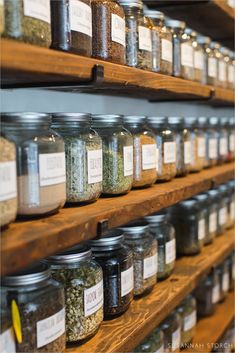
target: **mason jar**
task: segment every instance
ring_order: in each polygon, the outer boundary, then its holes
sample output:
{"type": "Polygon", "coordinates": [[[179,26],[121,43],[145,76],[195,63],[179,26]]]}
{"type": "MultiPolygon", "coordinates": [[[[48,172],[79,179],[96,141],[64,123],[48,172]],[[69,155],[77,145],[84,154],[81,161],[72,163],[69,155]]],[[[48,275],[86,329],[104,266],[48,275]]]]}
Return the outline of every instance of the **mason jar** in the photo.
{"type": "Polygon", "coordinates": [[[223,117],[219,119],[219,157],[218,157],[220,165],[221,164],[229,161],[229,134],[228,130],[229,120],[227,117],[223,117]]]}
{"type": "Polygon", "coordinates": [[[228,70],[228,88],[230,89],[234,89],[235,87],[235,55],[233,51],[229,51],[229,55],[228,70]]]}
{"type": "Polygon", "coordinates": [[[218,44],[214,42],[210,42],[209,47],[210,51],[208,53],[208,79],[207,81],[209,85],[217,86],[218,76],[218,64],[217,51],[219,47],[219,45],[218,44]]]}
{"type": "Polygon", "coordinates": [[[182,302],[178,308],[177,309],[177,310],[180,315],[182,320],[181,341],[181,347],[186,347],[187,345],[188,344],[192,342],[193,338],[195,335],[197,319],[197,306],[195,298],[191,295],[188,295],[182,302]]]}
{"type": "Polygon", "coordinates": [[[232,228],[234,224],[235,220],[235,181],[233,180],[232,180],[227,183],[228,185],[228,219],[229,227],[227,228],[232,228]]]}
{"type": "Polygon", "coordinates": [[[152,129],[154,133],[157,146],[157,181],[168,181],[172,179],[176,176],[176,138],[173,132],[169,127],[167,118],[163,117],[148,117],[147,121],[149,125],[152,129]]]}
{"type": "Polygon", "coordinates": [[[234,117],[230,117],[232,118],[229,118],[229,126],[228,130],[229,138],[229,161],[234,160],[235,156],[235,121],[234,117]]]}
{"type": "Polygon", "coordinates": [[[134,349],[133,353],[142,353],[140,352],[147,353],[164,353],[164,335],[163,331],[159,328],[157,328],[148,336],[134,349]]]}
{"type": "Polygon", "coordinates": [[[182,78],[190,80],[194,80],[194,53],[193,42],[196,34],[193,30],[189,28],[185,28],[184,32],[182,36],[181,45],[181,66],[182,78]]]}
{"type": "Polygon", "coordinates": [[[197,202],[198,207],[200,211],[200,217],[198,223],[198,238],[204,240],[204,245],[211,243],[211,239],[209,235],[209,214],[208,205],[209,207],[208,198],[208,194],[206,193],[201,193],[193,197],[197,202]]]}
{"type": "Polygon", "coordinates": [[[51,120],[50,115],[43,113],[4,113],[2,116],[2,129],[6,136],[16,144],[17,162],[17,176],[18,198],[18,214],[22,216],[38,216],[51,214],[56,212],[64,205],[66,198],[66,182],[65,159],[65,148],[63,140],[57,133],[50,129],[51,120]]]}
{"type": "Polygon", "coordinates": [[[230,280],[229,289],[231,292],[234,288],[235,274],[235,256],[234,251],[229,257],[229,274],[230,280]]]}
{"type": "Polygon", "coordinates": [[[1,299],[2,304],[6,307],[13,308],[14,312],[19,312],[21,325],[22,343],[20,339],[16,340],[16,351],[24,353],[39,352],[39,351],[55,353],[61,352],[65,352],[65,303],[63,286],[51,278],[51,272],[46,264],[36,263],[23,271],[2,278],[1,299]]]}
{"type": "Polygon", "coordinates": [[[227,66],[229,60],[228,53],[228,49],[224,48],[225,47],[220,47],[218,51],[218,84],[220,87],[227,88],[227,66]]]}
{"type": "Polygon", "coordinates": [[[196,299],[197,305],[197,315],[202,318],[210,316],[214,314],[215,310],[215,303],[213,303],[213,287],[214,285],[213,276],[211,272],[208,276],[199,283],[194,292],[194,295],[196,299]]]}
{"type": "Polygon", "coordinates": [[[219,191],[216,189],[212,189],[208,191],[207,192],[208,196],[208,200],[209,206],[208,205],[209,213],[209,238],[212,242],[216,236],[219,228],[218,223],[219,216],[218,215],[219,207],[218,209],[219,199],[219,191]]]}
{"type": "Polygon", "coordinates": [[[11,312],[10,307],[7,306],[6,299],[1,296],[1,313],[0,317],[1,321],[0,334],[1,352],[5,353],[9,352],[10,353],[16,353],[16,343],[12,321],[11,312]]]}
{"type": "Polygon", "coordinates": [[[161,43],[161,68],[160,73],[162,73],[168,75],[172,75],[173,73],[173,38],[172,29],[166,25],[166,20],[164,20],[162,29],[161,34],[162,32],[161,43]]]}
{"type": "MultiPolygon", "coordinates": [[[[197,37],[197,41],[198,45],[202,48],[202,56],[203,54],[202,60],[203,60],[201,65],[201,59],[199,59],[200,55],[199,54],[198,59],[195,57],[194,56],[195,66],[196,67],[202,67],[202,72],[201,81],[199,81],[203,84],[209,84],[208,79],[208,66],[209,54],[211,53],[211,49],[209,47],[211,41],[209,37],[198,35],[197,37]],[[198,62],[198,64],[196,64],[197,60],[198,62]]],[[[198,55],[196,54],[195,54],[196,56],[198,55]]]]}
{"type": "Polygon", "coordinates": [[[163,322],[160,327],[164,334],[164,352],[180,352],[181,338],[181,329],[182,321],[180,316],[178,312],[177,311],[173,311],[163,322]]]}
{"type": "Polygon", "coordinates": [[[208,121],[208,126],[207,124],[208,130],[208,153],[209,163],[210,167],[217,165],[218,161],[219,143],[219,135],[217,129],[218,122],[218,118],[216,117],[210,117],[208,121]]]}
{"type": "Polygon", "coordinates": [[[194,58],[194,80],[202,84],[206,84],[206,76],[205,55],[204,47],[200,42],[198,39],[198,35],[196,32],[196,34],[193,38],[194,58]]]}
{"type": "Polygon", "coordinates": [[[218,267],[213,266],[211,273],[212,273],[213,281],[212,298],[212,302],[215,306],[219,303],[221,295],[221,287],[220,274],[220,270],[219,272],[218,267]]]}
{"type": "Polygon", "coordinates": [[[149,223],[150,232],[157,241],[158,245],[158,265],[157,278],[160,280],[167,279],[173,271],[175,265],[176,253],[176,248],[175,231],[172,225],[170,224],[167,213],[162,211],[145,217],[145,220],[149,223]]]}
{"type": "Polygon", "coordinates": [[[133,153],[134,162],[133,171],[133,188],[145,187],[153,185],[156,181],[157,177],[157,172],[156,168],[157,160],[157,154],[156,147],[157,149],[154,133],[145,125],[145,116],[124,116],[124,124],[127,129],[132,133],[133,139],[134,148],[133,153]]]}
{"type": "Polygon", "coordinates": [[[133,298],[134,281],[133,260],[132,252],[124,243],[124,233],[120,230],[111,230],[105,234],[102,238],[89,241],[95,260],[99,263],[103,270],[104,296],[104,319],[111,319],[125,312],[128,308],[133,298]]]}
{"type": "Polygon", "coordinates": [[[103,319],[103,277],[102,270],[99,264],[93,260],[91,251],[87,246],[79,245],[79,246],[71,248],[65,251],[49,257],[44,261],[50,265],[53,279],[59,282],[64,287],[65,301],[66,323],[66,342],[70,343],[75,342],[80,342],[93,336],[98,330],[103,319]]]}
{"type": "Polygon", "coordinates": [[[228,199],[229,201],[227,186],[224,184],[223,184],[218,187],[219,196],[218,207],[218,228],[217,235],[220,235],[224,233],[225,232],[228,220],[228,207],[227,209],[228,199]]]}
{"type": "Polygon", "coordinates": [[[208,125],[208,119],[205,117],[198,117],[196,123],[197,130],[199,131],[198,148],[198,154],[202,159],[203,157],[203,168],[208,168],[210,163],[209,158],[209,135],[207,127],[208,125]]]}
{"type": "Polygon", "coordinates": [[[220,291],[221,289],[220,300],[218,301],[222,302],[224,301],[228,294],[229,288],[229,262],[227,258],[223,263],[218,266],[218,271],[220,278],[220,291]]]}
{"type": "Polygon", "coordinates": [[[133,182],[133,138],[130,132],[124,128],[122,119],[120,115],[93,115],[92,120],[92,126],[98,133],[102,139],[103,163],[103,194],[108,195],[115,195],[126,194],[131,190],[133,182]]]}

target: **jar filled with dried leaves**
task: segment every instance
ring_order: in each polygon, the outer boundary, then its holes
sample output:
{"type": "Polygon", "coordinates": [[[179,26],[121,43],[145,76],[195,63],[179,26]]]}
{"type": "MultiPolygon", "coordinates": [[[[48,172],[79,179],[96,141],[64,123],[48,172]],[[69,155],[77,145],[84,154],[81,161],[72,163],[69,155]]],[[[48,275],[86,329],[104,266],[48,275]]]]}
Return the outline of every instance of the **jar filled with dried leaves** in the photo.
{"type": "Polygon", "coordinates": [[[172,75],[173,73],[173,35],[171,27],[166,24],[166,20],[164,20],[163,23],[161,34],[162,34],[161,39],[161,68],[160,73],[162,73],[168,75],[172,75]]]}
{"type": "Polygon", "coordinates": [[[218,232],[218,223],[219,215],[218,217],[219,207],[218,208],[219,200],[219,191],[216,189],[212,189],[207,191],[208,199],[209,220],[209,238],[211,243],[216,236],[218,232]]]}
{"type": "Polygon", "coordinates": [[[36,263],[34,265],[21,272],[8,276],[2,278],[1,300],[6,306],[10,307],[19,312],[22,336],[22,342],[16,341],[16,351],[24,353],[39,352],[45,352],[52,353],[65,352],[65,304],[63,286],[51,278],[51,272],[46,264],[36,263]]]}
{"type": "Polygon", "coordinates": [[[185,28],[184,32],[182,36],[181,45],[181,60],[182,78],[190,80],[194,80],[194,53],[193,42],[196,35],[194,31],[189,28],[185,28]]]}
{"type": "Polygon", "coordinates": [[[185,117],[184,121],[185,121],[184,125],[188,130],[190,133],[191,156],[191,158],[189,170],[191,172],[198,172],[202,170],[204,166],[205,162],[205,158],[206,150],[205,151],[206,143],[204,133],[202,130],[197,128],[198,124],[197,123],[197,118],[195,117],[185,117]]]}
{"type": "Polygon", "coordinates": [[[181,349],[185,347],[186,348],[188,344],[192,342],[193,338],[195,335],[197,319],[197,307],[196,300],[192,295],[188,295],[183,301],[177,309],[177,310],[180,315],[182,320],[181,339],[181,349]]]}
{"type": "Polygon", "coordinates": [[[156,143],[154,134],[145,124],[145,116],[124,116],[124,124],[128,130],[132,133],[134,146],[133,155],[134,160],[133,173],[133,188],[145,187],[150,186],[156,182],[157,176],[157,172],[156,168],[157,162],[157,156],[156,143]]]}
{"type": "Polygon", "coordinates": [[[198,67],[198,69],[201,68],[201,81],[199,81],[203,84],[208,84],[208,55],[210,54],[211,50],[209,47],[210,41],[211,41],[209,37],[201,36],[202,35],[197,35],[197,45],[202,48],[202,62],[201,64],[200,54],[195,54],[194,60],[195,64],[195,68],[198,67]],[[198,56],[198,59],[195,57],[198,56]],[[197,63],[198,61],[198,65],[197,63]]]}
{"type": "Polygon", "coordinates": [[[173,352],[177,353],[180,352],[181,336],[181,330],[182,322],[181,317],[177,311],[176,310],[170,314],[163,322],[160,327],[164,334],[164,352],[169,352],[169,353],[173,352]]]}

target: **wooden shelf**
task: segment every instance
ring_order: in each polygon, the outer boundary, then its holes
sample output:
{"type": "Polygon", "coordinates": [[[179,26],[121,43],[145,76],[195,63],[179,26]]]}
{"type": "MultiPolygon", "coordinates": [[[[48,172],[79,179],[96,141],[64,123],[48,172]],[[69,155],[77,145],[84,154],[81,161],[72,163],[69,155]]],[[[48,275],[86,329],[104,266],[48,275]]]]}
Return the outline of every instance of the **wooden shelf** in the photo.
{"type": "Polygon", "coordinates": [[[213,347],[213,343],[217,343],[224,333],[227,328],[228,328],[234,317],[235,307],[235,301],[234,292],[230,292],[228,296],[224,302],[218,305],[215,312],[213,316],[206,318],[201,319],[197,324],[196,334],[193,340],[191,347],[184,350],[184,352],[197,353],[207,353],[211,352],[213,347]]]}
{"type": "Polygon", "coordinates": [[[34,261],[55,253],[80,242],[97,236],[97,228],[100,222],[104,220],[108,220],[108,227],[111,228],[117,227],[131,220],[139,218],[174,204],[180,201],[210,188],[216,184],[221,183],[233,178],[234,173],[233,162],[223,166],[219,166],[196,174],[192,174],[184,178],[177,178],[168,183],[156,184],[150,188],[139,190],[133,190],[127,195],[114,198],[101,198],[95,203],[84,206],[68,208],[64,208],[56,215],[40,219],[27,221],[19,221],[12,224],[5,230],[1,233],[1,270],[2,274],[11,273],[28,265],[34,261]]]}
{"type": "Polygon", "coordinates": [[[234,245],[233,232],[232,230],[215,239],[214,243],[204,248],[201,254],[191,257],[184,257],[177,260],[175,269],[173,274],[166,280],[157,284],[152,292],[146,297],[133,301],[128,311],[119,318],[109,321],[103,323],[96,336],[80,347],[73,347],[68,349],[66,353],[106,353],[131,352],[135,346],[143,340],[181,301],[181,300],[195,288],[199,280],[208,273],[213,265],[218,264],[232,251],[234,245]]]}
{"type": "Polygon", "coordinates": [[[235,96],[234,95],[234,91],[232,90],[221,88],[220,89],[219,87],[215,89],[214,95],[212,99],[212,104],[219,105],[234,105],[234,100],[235,96]]]}

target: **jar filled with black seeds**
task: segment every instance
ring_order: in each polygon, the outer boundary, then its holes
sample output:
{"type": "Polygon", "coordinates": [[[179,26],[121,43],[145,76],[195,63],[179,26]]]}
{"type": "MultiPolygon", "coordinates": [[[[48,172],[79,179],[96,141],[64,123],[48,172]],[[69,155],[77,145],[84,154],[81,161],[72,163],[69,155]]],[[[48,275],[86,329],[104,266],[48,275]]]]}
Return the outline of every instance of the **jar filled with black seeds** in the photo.
{"type": "Polygon", "coordinates": [[[205,317],[213,315],[213,314],[215,310],[215,303],[213,303],[213,286],[214,288],[213,274],[211,273],[204,279],[199,283],[194,292],[194,295],[196,299],[197,303],[197,313],[199,317],[205,317]]]}
{"type": "Polygon", "coordinates": [[[218,212],[219,208],[218,205],[220,201],[219,195],[219,191],[215,189],[214,189],[207,191],[208,198],[208,202],[209,220],[209,225],[208,230],[209,232],[208,239],[206,242],[206,244],[213,241],[213,240],[216,236],[218,233],[218,218],[219,220],[218,212]]]}
{"type": "Polygon", "coordinates": [[[189,28],[185,28],[184,32],[182,36],[181,47],[181,58],[182,74],[182,78],[190,80],[194,80],[194,54],[193,41],[196,35],[194,31],[193,31],[189,28]]]}
{"type": "Polygon", "coordinates": [[[167,317],[163,322],[160,327],[164,334],[164,352],[173,352],[177,353],[180,352],[181,336],[181,330],[182,322],[181,317],[177,311],[175,311],[167,317]]]}
{"type": "Polygon", "coordinates": [[[208,54],[209,56],[211,49],[209,48],[210,40],[210,39],[211,38],[199,35],[197,37],[197,45],[202,48],[202,63],[201,60],[201,55],[195,53],[194,61],[195,65],[195,67],[197,67],[201,69],[201,81],[199,81],[203,84],[207,84],[208,82],[208,54]],[[198,55],[198,59],[197,57],[198,55]]]}
{"type": "Polygon", "coordinates": [[[191,295],[188,295],[182,302],[178,308],[177,309],[177,310],[180,315],[182,320],[181,339],[181,348],[188,346],[186,345],[190,343],[191,343],[195,333],[197,318],[197,307],[195,298],[191,295]]]}
{"type": "Polygon", "coordinates": [[[90,241],[90,243],[95,260],[99,263],[103,270],[104,296],[104,319],[110,319],[123,313],[127,310],[133,298],[134,281],[133,260],[133,256],[131,250],[123,243],[124,239],[124,235],[122,231],[118,230],[109,231],[109,232],[100,239],[90,241]]]}

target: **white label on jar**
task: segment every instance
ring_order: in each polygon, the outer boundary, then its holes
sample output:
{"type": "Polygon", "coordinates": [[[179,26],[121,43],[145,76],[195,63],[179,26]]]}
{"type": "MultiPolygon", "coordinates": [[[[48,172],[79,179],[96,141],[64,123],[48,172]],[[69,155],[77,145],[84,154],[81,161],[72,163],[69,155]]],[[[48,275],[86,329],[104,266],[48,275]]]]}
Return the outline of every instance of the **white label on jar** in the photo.
{"type": "Polygon", "coordinates": [[[193,47],[191,45],[184,43],[182,44],[181,45],[181,64],[184,66],[193,67],[193,47]]]}
{"type": "Polygon", "coordinates": [[[88,151],[87,154],[88,174],[88,184],[90,184],[102,182],[102,149],[98,150],[88,151]]]}
{"type": "Polygon", "coordinates": [[[230,7],[235,8],[235,0],[228,0],[227,2],[230,7]]]}
{"type": "Polygon", "coordinates": [[[228,152],[227,139],[223,137],[223,138],[220,139],[219,149],[220,151],[220,155],[224,156],[227,155],[228,152]]]}
{"type": "Polygon", "coordinates": [[[226,292],[229,290],[229,274],[230,273],[226,272],[223,274],[222,283],[222,289],[225,293],[226,292]]]}
{"type": "Polygon", "coordinates": [[[181,328],[178,328],[172,335],[172,345],[171,350],[174,351],[178,350],[180,346],[181,338],[181,328]]]}
{"type": "Polygon", "coordinates": [[[87,317],[93,314],[99,310],[103,305],[103,283],[102,279],[99,283],[87,289],[85,289],[84,294],[84,313],[85,317],[87,317]]]}
{"type": "Polygon", "coordinates": [[[195,309],[192,313],[184,318],[184,324],[183,328],[184,332],[191,330],[196,324],[196,312],[195,309]]]}
{"type": "Polygon", "coordinates": [[[92,37],[92,16],[91,7],[84,3],[78,0],[69,0],[69,6],[70,26],[72,31],[75,31],[80,32],[89,36],[92,37]]]}
{"type": "Polygon", "coordinates": [[[50,0],[23,0],[24,8],[24,15],[27,16],[41,20],[45,22],[50,23],[51,22],[50,7],[50,0]]]}
{"type": "Polygon", "coordinates": [[[122,297],[127,295],[128,294],[133,290],[134,286],[133,265],[130,268],[122,272],[121,273],[121,295],[122,297]]]}
{"type": "Polygon", "coordinates": [[[111,32],[112,37],[112,41],[120,44],[125,47],[125,20],[119,16],[115,14],[112,14],[112,34],[111,32]]]}
{"type": "Polygon", "coordinates": [[[171,240],[167,242],[166,241],[165,250],[165,263],[168,264],[173,263],[171,262],[175,261],[176,255],[176,242],[175,238],[171,240]]]}
{"type": "Polygon", "coordinates": [[[212,159],[216,159],[217,157],[217,139],[215,138],[210,138],[209,141],[209,158],[212,159]]]}
{"type": "Polygon", "coordinates": [[[203,157],[201,158],[205,157],[206,153],[206,141],[204,137],[198,137],[198,157],[203,157]]]}
{"type": "Polygon", "coordinates": [[[175,142],[165,142],[164,145],[164,164],[173,163],[177,162],[176,161],[176,146],[175,142]]]}
{"type": "Polygon", "coordinates": [[[14,161],[10,161],[8,162],[0,162],[0,201],[8,200],[16,197],[17,196],[16,177],[16,162],[14,161]]]}
{"type": "Polygon", "coordinates": [[[215,78],[216,78],[217,74],[216,59],[214,58],[208,58],[208,76],[215,78]]]}
{"type": "Polygon", "coordinates": [[[198,223],[198,239],[200,240],[204,239],[206,234],[204,233],[206,233],[205,230],[205,219],[200,219],[198,223]]]}
{"type": "Polygon", "coordinates": [[[210,214],[209,219],[209,232],[212,233],[216,231],[217,229],[217,216],[216,212],[214,212],[210,214]]]}
{"type": "Polygon", "coordinates": [[[54,341],[59,337],[65,332],[65,310],[64,308],[55,314],[43,320],[38,321],[36,325],[37,331],[37,348],[43,347],[44,346],[54,341]]]}
{"type": "Polygon", "coordinates": [[[158,173],[158,171],[159,167],[158,169],[159,159],[159,150],[160,149],[156,148],[156,169],[158,173]]]}
{"type": "Polygon", "coordinates": [[[4,6],[4,0],[0,0],[0,6],[4,6]]]}
{"type": "Polygon", "coordinates": [[[203,54],[199,51],[195,51],[194,56],[194,65],[196,69],[203,70],[203,54]]]}
{"type": "Polygon", "coordinates": [[[157,252],[156,254],[150,257],[145,258],[144,261],[144,279],[154,276],[157,272],[158,261],[157,252]]]}
{"type": "Polygon", "coordinates": [[[162,345],[158,350],[153,353],[164,353],[164,345],[162,345]]]}
{"type": "Polygon", "coordinates": [[[220,60],[219,63],[219,80],[221,81],[225,81],[226,79],[226,69],[225,62],[220,60]]]}
{"type": "Polygon", "coordinates": [[[230,152],[234,152],[235,150],[235,138],[234,134],[231,134],[229,138],[229,144],[230,152]]]}
{"type": "Polygon", "coordinates": [[[220,296],[220,288],[219,284],[217,284],[213,287],[212,294],[212,303],[214,304],[218,303],[220,296]]]}
{"type": "Polygon", "coordinates": [[[124,165],[124,176],[129,176],[133,175],[133,146],[126,146],[124,147],[123,147],[124,165]]]}
{"type": "Polygon", "coordinates": [[[156,166],[156,144],[145,144],[147,145],[142,145],[142,168],[143,170],[154,169],[156,166]]]}
{"type": "Polygon", "coordinates": [[[190,164],[191,162],[191,143],[190,141],[186,141],[185,143],[184,141],[184,163],[186,164],[190,164]]]}
{"type": "Polygon", "coordinates": [[[0,335],[0,345],[1,353],[14,353],[16,352],[15,341],[14,333],[12,328],[11,328],[7,330],[0,335]]]}
{"type": "Polygon", "coordinates": [[[228,81],[231,83],[235,82],[234,81],[234,70],[233,65],[229,65],[228,68],[228,81]]]}
{"type": "Polygon", "coordinates": [[[172,42],[166,39],[162,39],[161,42],[161,56],[162,60],[164,60],[172,63],[173,55],[172,42]]]}
{"type": "Polygon", "coordinates": [[[220,209],[219,212],[219,225],[225,225],[227,220],[227,209],[228,208],[224,207],[220,209]]]}
{"type": "Polygon", "coordinates": [[[139,49],[141,50],[145,50],[151,52],[152,50],[152,44],[151,33],[150,29],[146,28],[142,26],[140,26],[138,27],[139,35],[139,49]]]}
{"type": "Polygon", "coordinates": [[[63,183],[66,181],[65,163],[65,154],[66,153],[63,152],[59,153],[53,153],[39,154],[39,166],[40,182],[40,186],[45,186],[58,184],[63,183]]]}
{"type": "Polygon", "coordinates": [[[232,201],[230,204],[230,217],[234,222],[235,218],[235,201],[232,201]]]}

